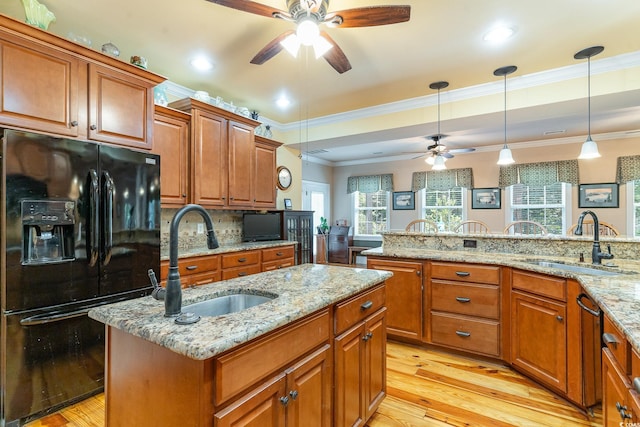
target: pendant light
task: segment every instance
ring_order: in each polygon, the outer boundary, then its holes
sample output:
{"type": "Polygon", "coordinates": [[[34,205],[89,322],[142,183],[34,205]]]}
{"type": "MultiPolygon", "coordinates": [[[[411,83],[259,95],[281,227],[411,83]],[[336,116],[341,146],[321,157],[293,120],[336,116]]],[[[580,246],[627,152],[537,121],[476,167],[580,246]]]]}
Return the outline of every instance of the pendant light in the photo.
{"type": "Polygon", "coordinates": [[[503,147],[500,151],[499,156],[497,163],[499,165],[507,165],[515,163],[515,161],[513,158],[512,153],[507,144],[507,108],[506,97],[507,93],[506,80],[507,75],[511,74],[517,70],[517,66],[507,66],[496,69],[493,74],[496,76],[504,76],[504,143],[503,147]]]}
{"type": "Polygon", "coordinates": [[[601,157],[596,143],[592,139],[590,131],[590,73],[590,58],[600,53],[604,50],[604,46],[594,46],[581,50],[574,55],[574,59],[588,59],[588,135],[586,140],[583,144],[578,159],[589,159],[601,157]]]}
{"type": "MultiPolygon", "coordinates": [[[[436,144],[442,136],[440,132],[440,90],[445,88],[449,86],[449,83],[445,81],[440,81],[429,84],[429,89],[438,89],[437,98],[437,134],[435,135],[436,141],[435,139],[436,144]]],[[[445,163],[446,159],[442,156],[439,153],[434,156],[430,156],[425,160],[427,163],[432,165],[432,170],[443,170],[447,169],[445,163]]]]}

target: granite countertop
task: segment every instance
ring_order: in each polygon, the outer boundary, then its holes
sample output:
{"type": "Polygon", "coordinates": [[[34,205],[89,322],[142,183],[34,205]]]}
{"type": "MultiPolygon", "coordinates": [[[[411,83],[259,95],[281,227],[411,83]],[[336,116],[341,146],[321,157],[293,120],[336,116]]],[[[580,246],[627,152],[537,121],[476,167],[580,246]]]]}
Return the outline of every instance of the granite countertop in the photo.
{"type": "MultiPolygon", "coordinates": [[[[179,248],[179,258],[184,258],[198,256],[221,254],[249,250],[265,249],[282,246],[296,245],[297,241],[279,240],[275,241],[246,242],[231,244],[221,244],[219,248],[211,250],[205,247],[207,246],[201,247],[179,248]]],[[[169,260],[169,246],[165,247],[163,246],[161,250],[161,260],[169,260]]]]}
{"type": "MultiPolygon", "coordinates": [[[[465,262],[500,265],[568,278],[576,279],[607,316],[624,334],[634,349],[640,353],[640,261],[615,258],[611,260],[604,260],[601,269],[621,273],[613,276],[600,276],[578,273],[550,267],[541,266],[527,262],[532,260],[551,261],[557,261],[567,264],[588,267],[594,267],[588,262],[580,263],[574,258],[554,256],[530,255],[519,255],[503,253],[484,253],[464,251],[443,251],[424,249],[400,248],[388,250],[381,247],[363,251],[362,255],[420,259],[440,261],[465,262]],[[608,268],[608,264],[614,265],[608,268]]],[[[590,258],[590,253],[585,255],[590,258]]]]}
{"type": "Polygon", "coordinates": [[[257,337],[374,286],[391,277],[392,272],[324,265],[305,264],[287,268],[209,284],[183,290],[183,306],[215,297],[238,292],[257,294],[278,294],[277,298],[257,306],[232,314],[214,317],[203,317],[199,322],[189,325],[177,325],[172,318],[164,318],[164,303],[149,296],[121,302],[92,309],[88,314],[91,318],[162,346],[196,360],[205,360],[257,337]]]}

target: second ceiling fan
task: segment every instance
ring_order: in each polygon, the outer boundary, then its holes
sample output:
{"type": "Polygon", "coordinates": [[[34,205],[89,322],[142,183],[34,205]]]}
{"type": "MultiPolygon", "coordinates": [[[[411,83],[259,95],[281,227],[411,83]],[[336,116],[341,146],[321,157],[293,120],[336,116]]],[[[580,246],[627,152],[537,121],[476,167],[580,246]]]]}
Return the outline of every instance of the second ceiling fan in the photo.
{"type": "Polygon", "coordinates": [[[272,58],[284,48],[295,54],[301,45],[313,46],[317,58],[323,56],[328,63],[339,73],[343,73],[351,69],[351,64],[342,50],[326,31],[321,31],[319,26],[324,24],[329,27],[342,28],[365,27],[393,24],[409,21],[410,17],[410,6],[374,6],[349,9],[329,13],[329,0],[286,0],[287,11],[280,10],[257,2],[245,0],[207,0],[213,3],[246,12],[267,17],[285,20],[296,24],[296,29],[287,30],[268,43],[250,62],[260,65],[272,58]]]}

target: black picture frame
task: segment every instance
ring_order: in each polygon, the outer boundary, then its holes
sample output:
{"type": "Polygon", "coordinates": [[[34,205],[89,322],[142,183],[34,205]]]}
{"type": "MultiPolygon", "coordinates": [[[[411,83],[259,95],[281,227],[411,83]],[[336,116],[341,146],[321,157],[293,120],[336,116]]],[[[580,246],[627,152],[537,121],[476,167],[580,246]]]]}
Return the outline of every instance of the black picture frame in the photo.
{"type": "Polygon", "coordinates": [[[501,209],[501,189],[496,187],[493,188],[473,188],[471,197],[472,201],[472,209],[501,209]]]}
{"type": "Polygon", "coordinates": [[[619,208],[619,185],[616,183],[595,183],[593,184],[579,184],[579,208],[619,208]]]}
{"type": "Polygon", "coordinates": [[[411,191],[401,191],[399,192],[393,192],[393,198],[392,196],[393,204],[393,210],[415,210],[415,193],[411,191]]]}
{"type": "Polygon", "coordinates": [[[291,199],[287,198],[285,198],[284,201],[284,206],[285,210],[292,210],[292,203],[291,199]]]}

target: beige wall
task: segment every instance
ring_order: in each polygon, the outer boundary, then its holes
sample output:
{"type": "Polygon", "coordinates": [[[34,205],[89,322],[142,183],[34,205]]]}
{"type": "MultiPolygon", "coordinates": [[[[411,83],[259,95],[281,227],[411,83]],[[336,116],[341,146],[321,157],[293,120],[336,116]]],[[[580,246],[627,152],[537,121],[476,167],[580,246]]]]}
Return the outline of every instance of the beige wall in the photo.
{"type": "MultiPolygon", "coordinates": [[[[349,176],[392,173],[394,177],[394,191],[407,191],[411,189],[412,172],[429,170],[430,166],[426,165],[423,159],[410,160],[337,167],[333,168],[332,203],[332,215],[330,219],[339,218],[351,218],[350,197],[346,192],[346,181],[349,176]]],[[[598,140],[595,135],[602,157],[598,159],[579,161],[580,183],[608,183],[615,182],[617,156],[640,155],[640,137],[620,139],[598,140]]],[[[447,168],[461,168],[472,167],[474,175],[474,184],[476,188],[489,187],[498,187],[499,167],[496,163],[498,155],[498,151],[488,151],[465,154],[459,154],[454,158],[447,161],[447,168]]],[[[581,141],[531,148],[522,148],[512,147],[514,159],[519,163],[575,159],[580,151],[581,141]]],[[[602,221],[613,223],[623,234],[627,234],[627,220],[626,185],[620,185],[620,208],[593,209],[602,221]]],[[[468,205],[466,218],[484,221],[495,231],[501,231],[505,225],[505,210],[487,210],[471,209],[468,205]]],[[[416,204],[416,209],[412,211],[393,210],[389,212],[391,230],[403,230],[407,223],[419,217],[419,210],[416,204]]],[[[574,223],[583,209],[578,208],[578,188],[572,187],[572,203],[570,215],[574,223]]],[[[503,191],[503,207],[505,197],[503,191]]]]}

